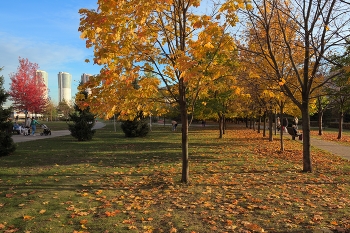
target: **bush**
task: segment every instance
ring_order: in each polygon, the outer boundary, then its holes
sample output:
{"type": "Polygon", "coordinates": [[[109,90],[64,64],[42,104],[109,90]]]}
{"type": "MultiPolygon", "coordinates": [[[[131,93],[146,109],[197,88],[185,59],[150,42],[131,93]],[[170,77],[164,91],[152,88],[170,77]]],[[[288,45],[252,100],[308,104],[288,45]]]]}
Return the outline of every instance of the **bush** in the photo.
{"type": "Polygon", "coordinates": [[[129,121],[123,121],[121,125],[121,127],[126,137],[143,137],[147,135],[149,133],[150,129],[148,124],[146,120],[142,118],[137,118],[132,121],[128,120],[129,121]]]}
{"type": "Polygon", "coordinates": [[[13,152],[15,151],[16,147],[14,142],[12,138],[12,123],[9,119],[11,114],[11,108],[7,109],[2,108],[3,105],[6,101],[9,96],[5,91],[3,88],[3,83],[4,81],[3,76],[0,76],[0,156],[5,156],[9,155],[13,152]]]}
{"type": "MultiPolygon", "coordinates": [[[[70,131],[72,136],[78,139],[78,141],[84,141],[91,140],[94,134],[95,134],[95,130],[92,129],[94,125],[95,121],[95,115],[91,113],[90,114],[89,107],[88,107],[83,110],[82,110],[75,104],[74,108],[76,112],[69,114],[69,116],[70,120],[74,122],[72,124],[68,124],[69,130],[70,131]]],[[[87,92],[83,92],[83,94],[87,96],[87,92]]]]}

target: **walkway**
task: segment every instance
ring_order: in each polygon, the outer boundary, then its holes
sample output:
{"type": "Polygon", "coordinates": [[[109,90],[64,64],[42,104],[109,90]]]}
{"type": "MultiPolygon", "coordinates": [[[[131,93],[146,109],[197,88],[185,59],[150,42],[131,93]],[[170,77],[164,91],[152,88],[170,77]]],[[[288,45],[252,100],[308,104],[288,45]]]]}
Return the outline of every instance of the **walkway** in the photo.
{"type": "MultiPolygon", "coordinates": [[[[53,134],[46,136],[40,136],[40,134],[41,130],[38,130],[38,133],[34,136],[28,135],[30,136],[17,135],[13,135],[12,138],[13,139],[15,143],[31,141],[35,140],[39,140],[49,138],[63,136],[71,135],[69,130],[59,130],[50,132],[53,134]]],[[[93,128],[94,129],[99,129],[104,127],[105,125],[104,123],[97,121],[99,122],[96,122],[93,128]]]]}
{"type": "Polygon", "coordinates": [[[330,141],[323,140],[311,137],[311,146],[327,151],[344,158],[350,160],[350,146],[342,145],[342,144],[330,141]]]}
{"type": "MultiPolygon", "coordinates": [[[[319,138],[311,137],[310,144],[311,142],[311,146],[315,147],[322,150],[332,153],[335,155],[342,157],[348,160],[350,160],[350,146],[349,146],[334,142],[320,139],[319,138]]],[[[284,136],[291,139],[291,137],[288,133],[284,133],[284,136]]],[[[299,140],[298,141],[298,137],[296,137],[296,141],[303,142],[299,140]]]]}

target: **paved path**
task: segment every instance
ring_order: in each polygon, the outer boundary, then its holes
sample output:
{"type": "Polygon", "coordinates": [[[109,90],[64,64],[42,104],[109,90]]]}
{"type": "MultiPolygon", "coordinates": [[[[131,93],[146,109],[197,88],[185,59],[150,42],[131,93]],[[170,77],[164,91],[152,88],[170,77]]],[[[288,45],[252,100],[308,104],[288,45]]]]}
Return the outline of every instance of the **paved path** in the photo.
{"type": "MultiPolygon", "coordinates": [[[[45,136],[40,136],[40,134],[42,131],[42,130],[38,128],[36,132],[36,136],[30,136],[32,135],[27,136],[19,135],[13,135],[12,138],[13,139],[15,143],[24,142],[30,141],[43,139],[55,137],[70,135],[70,131],[68,130],[61,130],[53,131],[52,130],[51,135],[45,136]]],[[[94,126],[93,129],[98,129],[104,127],[105,125],[104,123],[97,121],[94,126]]]]}
{"type": "MultiPolygon", "coordinates": [[[[350,146],[340,144],[335,142],[319,139],[320,138],[311,137],[310,141],[311,145],[312,146],[322,150],[327,151],[336,155],[344,158],[350,160],[350,146]]],[[[284,136],[291,139],[291,137],[288,133],[284,133],[284,136]]],[[[303,141],[298,140],[298,137],[296,137],[296,141],[301,142],[303,141]]]]}
{"type": "Polygon", "coordinates": [[[311,137],[311,145],[317,148],[330,152],[334,154],[342,157],[346,159],[350,160],[350,146],[342,145],[342,144],[330,141],[322,140],[317,138],[311,137]]]}

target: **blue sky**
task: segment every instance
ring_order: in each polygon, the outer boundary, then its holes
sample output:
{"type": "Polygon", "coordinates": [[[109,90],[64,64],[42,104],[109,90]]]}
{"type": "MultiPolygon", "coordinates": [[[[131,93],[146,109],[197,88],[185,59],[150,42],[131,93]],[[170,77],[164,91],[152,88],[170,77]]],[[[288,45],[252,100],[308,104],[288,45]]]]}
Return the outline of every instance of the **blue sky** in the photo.
{"type": "Polygon", "coordinates": [[[57,75],[60,71],[72,74],[72,97],[74,96],[82,73],[95,74],[99,73],[100,67],[91,63],[85,63],[86,58],[93,59],[93,50],[85,48],[85,41],[80,38],[80,33],[78,29],[80,21],[80,16],[78,10],[82,8],[96,9],[97,5],[97,0],[65,0],[61,1],[41,0],[12,0],[10,1],[2,1],[0,9],[0,67],[4,67],[0,73],[5,79],[4,89],[8,90],[10,86],[10,82],[9,73],[15,73],[19,64],[18,57],[27,58],[30,62],[38,64],[40,69],[48,72],[48,84],[50,91],[49,95],[53,101],[57,104],[58,94],[58,86],[57,75]]]}

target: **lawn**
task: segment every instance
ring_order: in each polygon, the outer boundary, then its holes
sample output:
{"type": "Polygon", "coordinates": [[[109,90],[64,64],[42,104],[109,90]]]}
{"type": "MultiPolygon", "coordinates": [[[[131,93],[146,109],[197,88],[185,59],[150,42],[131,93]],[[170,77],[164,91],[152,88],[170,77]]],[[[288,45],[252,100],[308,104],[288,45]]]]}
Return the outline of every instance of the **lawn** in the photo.
{"type": "Polygon", "coordinates": [[[312,148],[314,173],[302,173],[302,154],[301,142],[285,139],[285,153],[279,152],[279,140],[270,142],[255,131],[241,126],[230,126],[223,139],[218,139],[218,131],[213,127],[190,127],[190,184],[180,184],[181,174],[181,132],[171,132],[170,126],[153,126],[149,135],[144,138],[125,138],[121,131],[114,132],[112,123],[99,130],[91,142],[78,142],[70,136],[20,143],[14,155],[0,158],[0,232],[172,232],[316,232],[313,230],[326,228],[340,232],[350,231],[350,162],[312,148]]]}

